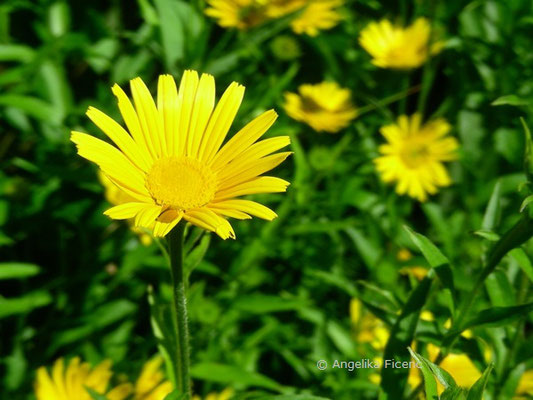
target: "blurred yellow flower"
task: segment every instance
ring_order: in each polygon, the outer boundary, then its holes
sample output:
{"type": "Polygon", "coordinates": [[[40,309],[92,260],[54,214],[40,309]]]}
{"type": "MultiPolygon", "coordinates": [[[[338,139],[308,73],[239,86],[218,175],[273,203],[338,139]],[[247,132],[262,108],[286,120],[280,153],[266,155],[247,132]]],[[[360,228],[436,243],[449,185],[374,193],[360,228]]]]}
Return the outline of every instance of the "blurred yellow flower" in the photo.
{"type": "Polygon", "coordinates": [[[383,68],[406,69],[415,68],[421,66],[427,59],[431,55],[437,54],[442,50],[443,42],[436,42],[430,45],[431,27],[429,21],[424,18],[418,18],[413,24],[405,28],[393,25],[390,21],[386,20],[371,23],[361,31],[359,41],[362,47],[373,57],[372,63],[377,66],[383,68]]]}
{"type": "Polygon", "coordinates": [[[135,393],[134,400],[163,400],[168,394],[172,392],[172,385],[170,381],[164,380],[164,376],[161,371],[161,367],[163,363],[163,359],[161,356],[157,356],[145,363],[135,384],[135,393]]]}
{"type": "Polygon", "coordinates": [[[526,370],[521,377],[517,388],[515,394],[516,396],[512,400],[524,400],[533,396],[533,370],[526,370]]]}
{"type": "Polygon", "coordinates": [[[216,19],[218,24],[222,27],[227,28],[236,28],[242,30],[248,29],[266,22],[270,18],[267,7],[269,0],[207,0],[209,6],[205,11],[206,15],[216,19]]]}
{"type": "Polygon", "coordinates": [[[307,84],[301,85],[298,89],[299,94],[293,93],[285,93],[285,98],[284,109],[290,117],[298,121],[306,123],[316,131],[323,131],[334,133],[339,131],[347,126],[357,115],[357,110],[353,105],[351,101],[351,90],[342,88],[335,82],[323,82],[318,84],[307,84]]]}
{"type": "Polygon", "coordinates": [[[419,266],[411,266],[407,267],[404,267],[399,270],[399,274],[411,276],[420,281],[425,278],[429,270],[426,268],[419,266]]]}
{"type": "Polygon", "coordinates": [[[359,343],[369,343],[375,350],[380,351],[384,350],[386,344],[389,337],[389,330],[385,323],[373,315],[374,314],[364,312],[362,303],[359,299],[353,298],[350,303],[350,318],[353,326],[356,332],[356,338],[359,343]]]}
{"type": "MultiPolygon", "coordinates": [[[[229,400],[233,397],[234,393],[234,392],[231,388],[227,388],[222,391],[223,392],[217,393],[210,393],[206,396],[204,400],[229,400]]],[[[194,395],[192,399],[193,400],[202,400],[200,396],[196,395],[194,395]]]]}
{"type": "Polygon", "coordinates": [[[388,143],[380,146],[379,151],[382,155],[374,160],[383,182],[397,182],[396,191],[400,196],[405,194],[422,202],[426,200],[428,194],[435,194],[439,187],[451,185],[451,180],[443,163],[457,158],[457,151],[459,144],[455,138],[448,136],[451,127],[446,120],[440,118],[421,125],[421,115],[417,113],[410,117],[403,115],[398,118],[397,122],[389,125],[383,126],[380,131],[388,143]]]}
{"type": "Polygon", "coordinates": [[[297,34],[306,34],[313,37],[318,35],[320,30],[326,30],[332,28],[338,24],[342,17],[336,9],[343,4],[345,0],[312,0],[306,3],[308,3],[302,11],[291,23],[292,30],[297,34]]]}
{"type": "MultiPolygon", "coordinates": [[[[468,356],[461,354],[448,354],[439,365],[443,369],[449,373],[454,379],[458,386],[469,388],[481,377],[481,373],[477,367],[473,363],[468,356]]],[[[416,387],[422,383],[422,376],[420,370],[414,367],[409,370],[408,382],[411,387],[416,387]]],[[[439,353],[439,348],[433,344],[429,343],[427,347],[429,360],[434,361],[439,353]]],[[[444,391],[444,387],[437,381],[439,395],[444,391]]]]}
{"type": "MultiPolygon", "coordinates": [[[[98,178],[104,187],[104,195],[106,199],[110,204],[114,205],[118,205],[130,202],[134,202],[137,200],[129,195],[118,187],[100,170],[98,172],[98,178]]],[[[151,236],[139,228],[134,226],[132,220],[128,220],[131,230],[137,234],[141,243],[147,246],[152,242],[151,236]]]]}
{"type": "Polygon", "coordinates": [[[58,360],[54,363],[51,376],[45,367],[42,367],[37,370],[37,375],[35,383],[35,393],[37,400],[91,400],[92,398],[85,387],[92,389],[99,394],[104,394],[108,400],[122,400],[128,397],[132,392],[132,385],[127,383],[122,384],[108,391],[109,382],[112,376],[111,365],[111,361],[108,360],[104,361],[93,368],[87,363],[82,363],[79,357],[71,359],[66,369],[62,358],[58,360]]]}
{"type": "Polygon", "coordinates": [[[397,253],[396,257],[398,260],[403,262],[408,261],[412,258],[412,254],[408,249],[404,248],[401,248],[397,253]]]}
{"type": "Polygon", "coordinates": [[[344,4],[344,0],[207,0],[208,6],[205,10],[205,14],[217,20],[218,24],[225,28],[235,28],[244,30],[255,27],[271,20],[285,16],[296,11],[301,11],[291,22],[291,29],[298,34],[306,34],[310,36],[316,36],[320,30],[330,29],[338,24],[342,17],[336,9],[344,4]]]}
{"type": "Polygon", "coordinates": [[[87,112],[88,117],[115,143],[116,147],[85,133],[72,131],[71,140],[75,143],[81,156],[96,163],[111,181],[135,200],[112,207],[104,213],[114,219],[135,219],[135,226],[151,229],[156,237],[163,237],[182,219],[207,230],[215,232],[223,239],[236,238],[233,229],[225,217],[248,219],[253,215],[270,221],[277,216],[272,210],[256,202],[236,198],[247,194],[285,192],[289,183],[276,177],[260,176],[283,162],[292,153],[288,152],[271,154],[291,143],[288,137],[276,137],[257,142],[276,120],[277,114],[272,110],[266,111],[243,128],[222,146],[244,95],[244,87],[234,82],[228,88],[215,108],[215,83],[212,75],[204,74],[199,78],[197,71],[185,71],[178,91],[173,76],[163,75],[159,76],[157,107],[148,89],[139,77],[130,82],[135,108],[118,84],[111,89],[118,99],[118,106],[131,134],[104,113],[92,107],[87,112]]]}

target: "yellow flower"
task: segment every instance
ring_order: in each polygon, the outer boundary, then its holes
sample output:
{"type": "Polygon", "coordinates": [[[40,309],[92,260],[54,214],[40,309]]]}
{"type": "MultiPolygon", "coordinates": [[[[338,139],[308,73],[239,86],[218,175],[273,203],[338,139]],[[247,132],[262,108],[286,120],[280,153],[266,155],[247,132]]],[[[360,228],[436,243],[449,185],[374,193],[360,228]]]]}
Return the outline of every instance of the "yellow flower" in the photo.
{"type": "Polygon", "coordinates": [[[398,260],[403,262],[408,261],[412,258],[412,254],[408,249],[404,248],[401,248],[397,253],[396,257],[398,260]]]}
{"type": "Polygon", "coordinates": [[[383,127],[379,130],[388,142],[378,148],[382,156],[373,160],[384,182],[397,182],[396,191],[400,196],[406,194],[413,198],[423,201],[427,200],[427,194],[435,194],[438,187],[443,187],[451,184],[451,180],[443,163],[457,158],[458,143],[456,139],[447,135],[451,127],[446,120],[440,118],[422,125],[420,113],[410,117],[403,115],[398,118],[397,122],[383,127]]]}
{"type": "Polygon", "coordinates": [[[529,398],[529,396],[533,396],[533,370],[526,370],[521,377],[517,388],[515,394],[517,395],[512,399],[519,400],[529,398]]]}
{"type": "Polygon", "coordinates": [[[411,266],[407,267],[404,267],[399,270],[399,274],[411,276],[418,280],[419,281],[423,280],[426,276],[429,270],[423,267],[419,266],[411,266]]]}
{"type": "Polygon", "coordinates": [[[318,35],[319,31],[330,29],[338,24],[342,17],[336,9],[343,4],[344,0],[315,0],[313,1],[309,1],[301,13],[291,23],[292,30],[297,34],[306,34],[313,37],[318,35]]]}
{"type": "Polygon", "coordinates": [[[357,109],[352,105],[351,98],[351,93],[349,89],[340,88],[338,84],[334,82],[323,82],[318,84],[307,84],[301,85],[298,89],[299,94],[293,93],[285,93],[285,102],[284,106],[285,110],[290,117],[298,121],[304,122],[317,131],[323,131],[334,133],[339,131],[347,126],[357,115],[357,109]]]}
{"type": "Polygon", "coordinates": [[[161,356],[157,356],[145,363],[137,380],[134,388],[135,392],[134,400],[163,400],[168,394],[172,392],[172,383],[164,379],[164,375],[161,371],[161,366],[163,362],[163,358],[161,356]]]}
{"type": "MultiPolygon", "coordinates": [[[[469,388],[481,377],[481,373],[477,367],[473,363],[467,355],[463,354],[448,354],[439,365],[439,366],[450,374],[458,385],[465,388],[469,388]]],[[[409,370],[408,382],[411,387],[416,387],[422,382],[422,378],[420,370],[414,367],[409,370]]],[[[434,361],[437,357],[439,353],[439,348],[433,344],[429,343],[427,347],[429,360],[434,361]]],[[[444,390],[444,387],[437,381],[438,391],[440,395],[444,390]]]]}
{"type": "MultiPolygon", "coordinates": [[[[233,397],[234,393],[234,392],[231,388],[227,388],[222,391],[222,392],[218,393],[212,392],[214,393],[209,393],[205,398],[204,400],[229,400],[233,397]]],[[[196,395],[194,396],[193,396],[192,400],[201,400],[201,396],[196,395]]]]}
{"type": "Polygon", "coordinates": [[[389,337],[389,331],[385,323],[370,313],[364,313],[362,307],[360,300],[353,298],[350,303],[350,316],[352,324],[356,329],[356,338],[359,343],[369,343],[375,350],[380,351],[384,350],[384,349],[389,337]]]}
{"type": "Polygon", "coordinates": [[[267,12],[267,6],[270,0],[207,0],[209,7],[205,10],[205,14],[216,19],[218,24],[225,28],[235,28],[243,30],[259,25],[267,21],[270,17],[267,12]]]}
{"type": "Polygon", "coordinates": [[[45,367],[38,368],[35,386],[35,392],[37,400],[91,400],[92,398],[86,389],[86,386],[100,394],[105,394],[108,400],[123,400],[131,394],[132,390],[131,384],[127,383],[122,384],[107,392],[110,379],[112,378],[111,363],[108,359],[93,368],[87,363],[82,363],[79,357],[71,359],[65,371],[64,359],[59,359],[54,363],[51,376],[45,367]]]}
{"type": "Polygon", "coordinates": [[[418,18],[413,24],[405,28],[393,25],[390,21],[386,20],[371,23],[361,31],[359,41],[362,47],[373,57],[372,63],[377,66],[383,68],[405,69],[416,68],[424,64],[430,55],[438,54],[442,49],[444,43],[438,42],[430,45],[431,27],[429,21],[424,18],[418,18]]]}
{"type": "MultiPolygon", "coordinates": [[[[113,205],[118,205],[130,202],[134,202],[137,200],[135,198],[129,195],[118,187],[100,170],[98,172],[98,178],[104,187],[104,195],[107,201],[113,205]]],[[[137,227],[133,226],[133,221],[129,221],[132,232],[133,230],[139,237],[140,241],[147,247],[152,241],[151,236],[146,233],[141,229],[137,227]]]]}
{"type": "Polygon", "coordinates": [[[244,95],[244,87],[234,82],[227,89],[215,108],[215,83],[212,75],[204,74],[199,78],[196,71],[185,71],[178,91],[172,75],[159,76],[157,107],[148,89],[139,77],[130,81],[135,107],[117,84],[112,89],[118,100],[118,106],[131,135],[115,121],[99,110],[90,107],[87,116],[115,143],[117,147],[84,133],[72,132],[71,140],[75,143],[81,156],[96,163],[111,181],[135,200],[111,208],[104,213],[114,219],[135,218],[135,226],[151,229],[156,237],[163,237],[182,219],[207,230],[215,232],[222,238],[235,238],[234,230],[225,218],[250,219],[252,215],[270,221],[277,216],[272,210],[256,202],[235,198],[250,194],[284,192],[290,183],[276,177],[260,176],[283,162],[291,153],[287,152],[270,154],[290,144],[289,137],[276,137],[256,142],[276,120],[277,114],[272,110],[266,111],[243,128],[222,146],[244,95]]]}

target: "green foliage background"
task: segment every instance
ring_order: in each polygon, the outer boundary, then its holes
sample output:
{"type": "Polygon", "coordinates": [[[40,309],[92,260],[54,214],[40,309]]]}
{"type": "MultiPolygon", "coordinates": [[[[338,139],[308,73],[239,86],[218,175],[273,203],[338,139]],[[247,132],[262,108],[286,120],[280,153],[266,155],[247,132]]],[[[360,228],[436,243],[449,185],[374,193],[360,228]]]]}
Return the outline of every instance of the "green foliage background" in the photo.
{"type": "MultiPolygon", "coordinates": [[[[194,389],[199,395],[230,386],[244,399],[279,393],[292,397],[296,393],[339,399],[376,399],[382,389],[368,380],[371,371],[317,370],[316,360],[356,360],[374,356],[356,342],[349,316],[349,301],[356,297],[391,327],[420,284],[399,273],[398,249],[410,248],[416,256],[409,264],[433,266],[427,238],[442,250],[456,289],[451,296],[458,303],[466,299],[492,244],[521,218],[520,205],[528,193],[524,171],[524,133],[519,116],[530,122],[533,97],[532,0],[442,1],[346,1],[342,23],[314,38],[292,34],[288,17],[246,32],[223,30],[203,14],[204,2],[171,0],[95,1],[4,0],[0,5],[0,299],[2,399],[31,399],[35,369],[58,358],[79,355],[92,363],[111,357],[115,371],[134,377],[157,348],[150,326],[149,290],[161,303],[170,301],[168,266],[156,242],[144,247],[126,225],[101,215],[107,206],[94,167],[77,155],[68,135],[72,128],[103,136],[83,115],[90,104],[121,121],[110,87],[140,75],[155,94],[157,75],[170,72],[178,79],[186,67],[215,75],[219,93],[235,79],[248,89],[232,132],[266,109],[275,108],[281,116],[268,135],[288,134],[292,137],[294,154],[276,173],[292,183],[286,195],[256,196],[280,215],[271,224],[260,220],[233,222],[238,240],[226,242],[193,229],[187,266],[190,276],[189,301],[194,389]],[[461,158],[448,166],[455,183],[422,205],[397,194],[379,180],[372,163],[382,139],[377,130],[403,112],[411,113],[423,107],[427,116],[445,116],[461,143],[461,158]],[[407,22],[420,15],[431,17],[446,40],[446,49],[423,69],[408,73],[377,69],[357,43],[358,32],[371,21],[386,17],[407,22]],[[287,117],[282,110],[283,92],[327,79],[352,89],[355,104],[374,108],[337,135],[319,134],[287,117]],[[281,59],[272,44],[282,35],[297,40],[302,55],[290,60],[281,59]],[[420,85],[421,91],[388,106],[380,100],[420,85]],[[424,235],[417,245],[404,226],[424,235]],[[429,251],[428,262],[418,249],[429,251]]],[[[532,308],[501,312],[495,307],[511,307],[532,302],[531,242],[501,261],[474,299],[473,311],[489,310],[489,317],[474,324],[474,339],[459,339],[455,349],[467,353],[481,371],[488,367],[479,347],[482,342],[492,349],[494,365],[484,399],[511,399],[522,371],[533,368],[532,308]]],[[[428,278],[428,293],[415,308],[433,311],[438,323],[417,325],[416,340],[441,344],[445,337],[444,322],[453,315],[444,281],[436,276],[428,278]]]]}

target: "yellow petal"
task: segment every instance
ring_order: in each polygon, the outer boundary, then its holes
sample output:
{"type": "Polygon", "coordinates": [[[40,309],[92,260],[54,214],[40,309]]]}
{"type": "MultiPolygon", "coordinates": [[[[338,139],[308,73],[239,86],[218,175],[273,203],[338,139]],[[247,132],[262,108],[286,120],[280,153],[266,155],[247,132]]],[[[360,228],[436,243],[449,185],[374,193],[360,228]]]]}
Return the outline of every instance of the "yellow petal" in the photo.
{"type": "Polygon", "coordinates": [[[123,400],[129,396],[133,391],[133,386],[129,383],[125,383],[116,387],[107,393],[105,397],[109,400],[123,400]]]}
{"type": "Polygon", "coordinates": [[[176,155],[185,155],[187,151],[188,136],[189,128],[194,101],[199,81],[198,75],[196,71],[186,70],[182,77],[178,93],[178,116],[179,120],[178,127],[178,145],[174,150],[176,155]]]}
{"type": "Polygon", "coordinates": [[[130,135],[114,120],[96,108],[90,107],[89,108],[86,114],[119,148],[132,163],[144,172],[148,172],[151,165],[150,159],[149,158],[134,141],[130,135]]]}
{"type": "Polygon", "coordinates": [[[227,220],[221,217],[214,212],[206,208],[195,210],[188,210],[184,215],[184,219],[200,227],[214,232],[223,239],[231,238],[235,240],[235,234],[231,226],[227,220]]]}
{"type": "Polygon", "coordinates": [[[267,156],[259,160],[253,160],[241,165],[232,163],[219,173],[219,188],[223,190],[243,182],[248,181],[266,172],[271,170],[283,162],[293,152],[285,152],[268,156],[267,156]]]}
{"type": "Polygon", "coordinates": [[[161,214],[162,206],[156,205],[149,205],[145,204],[143,209],[139,211],[135,218],[135,222],[134,223],[136,227],[142,227],[149,228],[153,224],[157,217],[161,214]]]}
{"type": "Polygon", "coordinates": [[[225,190],[219,191],[216,195],[214,202],[222,200],[251,194],[285,192],[290,183],[282,179],[275,177],[263,176],[241,184],[237,185],[225,190]]]}
{"type": "Polygon", "coordinates": [[[138,169],[134,167],[128,159],[117,149],[111,145],[101,140],[89,135],[79,132],[72,131],[71,139],[77,146],[79,155],[87,159],[96,163],[109,178],[123,188],[128,190],[136,199],[150,201],[150,196],[144,185],[144,176],[138,169]]]}
{"type": "Polygon", "coordinates": [[[163,122],[161,114],[158,111],[149,90],[140,78],[136,78],[130,81],[130,85],[137,113],[142,130],[147,143],[153,154],[160,157],[166,154],[166,148],[165,135],[163,129],[163,122]]]}
{"type": "Polygon", "coordinates": [[[192,112],[188,134],[187,155],[194,158],[197,158],[198,152],[205,130],[214,107],[215,99],[215,82],[213,76],[206,74],[202,74],[198,86],[194,102],[194,106],[192,112]]]}
{"type": "Polygon", "coordinates": [[[226,90],[222,96],[215,109],[210,120],[201,143],[198,155],[201,161],[207,161],[212,159],[216,154],[224,140],[231,126],[240,106],[244,96],[245,88],[234,81],[226,90]]]}
{"type": "Polygon", "coordinates": [[[141,210],[145,208],[146,204],[137,202],[130,202],[115,206],[105,211],[104,214],[115,220],[121,220],[125,219],[134,218],[141,210]]]}
{"type": "Polygon", "coordinates": [[[178,111],[178,94],[176,84],[173,77],[170,75],[160,75],[158,83],[158,95],[157,99],[158,103],[158,110],[162,117],[163,121],[165,136],[167,155],[169,156],[174,155],[177,141],[179,116],[178,111]]]}
{"type": "Polygon", "coordinates": [[[138,116],[131,102],[121,87],[116,84],[112,88],[112,92],[117,98],[118,102],[118,106],[124,121],[131,135],[136,143],[140,148],[146,158],[148,158],[151,163],[153,160],[156,156],[155,152],[148,145],[147,139],[144,135],[139,120],[138,116]]]}
{"type": "Polygon", "coordinates": [[[222,214],[222,210],[232,210],[241,212],[270,221],[277,217],[276,213],[267,207],[254,201],[238,199],[233,199],[231,200],[226,200],[215,203],[210,204],[208,208],[214,209],[218,212],[222,214]]]}
{"type": "Polygon", "coordinates": [[[228,163],[237,157],[257,140],[270,128],[277,118],[277,113],[273,110],[268,110],[249,123],[230,139],[215,156],[210,166],[215,170],[228,163]]]}

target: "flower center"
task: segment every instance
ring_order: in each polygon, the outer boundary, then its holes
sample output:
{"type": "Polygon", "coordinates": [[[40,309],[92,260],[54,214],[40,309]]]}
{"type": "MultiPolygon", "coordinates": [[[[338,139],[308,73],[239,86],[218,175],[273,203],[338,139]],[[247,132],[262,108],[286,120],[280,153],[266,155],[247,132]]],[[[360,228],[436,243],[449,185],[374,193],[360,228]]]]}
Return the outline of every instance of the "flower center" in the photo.
{"type": "Polygon", "coordinates": [[[170,157],[157,160],[152,167],[146,177],[146,187],[157,204],[162,205],[169,206],[176,209],[185,210],[202,207],[208,203],[214,198],[217,187],[217,182],[216,175],[208,167],[197,160],[189,157],[181,156],[183,157],[170,157]]]}
{"type": "Polygon", "coordinates": [[[404,163],[410,168],[417,168],[421,166],[426,164],[427,159],[429,155],[429,151],[428,146],[424,143],[407,143],[401,153],[401,157],[404,163]]]}

